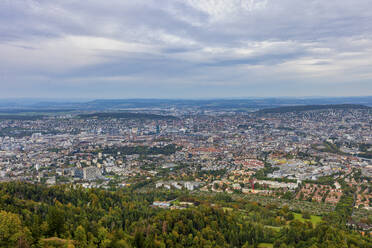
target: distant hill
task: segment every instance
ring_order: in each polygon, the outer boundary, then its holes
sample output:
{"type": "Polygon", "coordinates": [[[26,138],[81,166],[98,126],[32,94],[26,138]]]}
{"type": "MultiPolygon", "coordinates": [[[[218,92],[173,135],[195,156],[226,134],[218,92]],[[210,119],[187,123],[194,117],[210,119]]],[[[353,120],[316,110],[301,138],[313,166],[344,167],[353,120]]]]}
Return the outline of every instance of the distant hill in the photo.
{"type": "Polygon", "coordinates": [[[193,99],[103,99],[80,101],[64,100],[46,101],[40,100],[26,101],[21,99],[9,100],[0,100],[0,109],[1,113],[10,113],[8,114],[33,112],[42,113],[48,113],[88,111],[104,112],[109,111],[117,111],[135,109],[147,109],[168,110],[172,108],[180,109],[191,108],[200,110],[233,111],[254,111],[258,109],[262,109],[275,108],[285,106],[325,105],[340,104],[359,104],[372,107],[372,96],[364,97],[329,97],[307,98],[251,98],[193,99]]]}
{"type": "Polygon", "coordinates": [[[202,110],[228,110],[251,109],[274,108],[292,105],[294,106],[299,105],[322,105],[355,104],[359,104],[368,106],[372,106],[372,96],[367,97],[358,97],[320,98],[269,98],[225,99],[145,99],[99,99],[88,102],[80,107],[94,110],[115,109],[147,108],[167,108],[171,107],[178,108],[183,108],[196,107],[202,110]]]}
{"type": "Polygon", "coordinates": [[[269,113],[278,113],[297,112],[309,111],[318,110],[325,110],[329,109],[336,110],[357,109],[372,109],[372,108],[364,105],[356,104],[328,104],[326,105],[305,105],[285,106],[281,107],[273,108],[262,109],[258,111],[255,112],[258,113],[264,114],[269,113]]]}
{"type": "Polygon", "coordinates": [[[177,119],[176,117],[168,115],[160,115],[143,113],[119,112],[111,112],[113,113],[107,112],[98,112],[100,113],[82,114],[78,115],[78,117],[86,119],[87,118],[94,118],[103,119],[107,118],[128,119],[142,119],[161,120],[168,120],[177,119]]]}
{"type": "Polygon", "coordinates": [[[4,115],[0,114],[0,120],[20,120],[27,121],[25,120],[31,121],[46,118],[44,117],[48,117],[44,115],[4,115]]]}

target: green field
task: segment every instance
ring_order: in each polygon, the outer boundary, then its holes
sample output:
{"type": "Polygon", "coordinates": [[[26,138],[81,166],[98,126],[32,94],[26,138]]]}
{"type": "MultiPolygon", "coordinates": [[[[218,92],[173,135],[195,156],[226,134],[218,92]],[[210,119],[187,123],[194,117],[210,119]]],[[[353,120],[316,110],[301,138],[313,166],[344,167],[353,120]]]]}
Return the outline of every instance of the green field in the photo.
{"type": "MultiPolygon", "coordinates": [[[[311,215],[311,219],[310,220],[314,226],[315,226],[321,222],[322,220],[323,219],[319,216],[313,215],[311,215]]],[[[304,219],[302,216],[302,214],[297,213],[293,213],[294,215],[294,219],[298,220],[302,222],[309,221],[308,219],[304,219]]]]}
{"type": "Polygon", "coordinates": [[[273,246],[273,244],[269,243],[260,243],[258,246],[258,248],[272,248],[273,246]]]}
{"type": "Polygon", "coordinates": [[[283,228],[278,226],[273,226],[265,225],[265,227],[269,228],[279,231],[281,230],[279,229],[283,228]]]}

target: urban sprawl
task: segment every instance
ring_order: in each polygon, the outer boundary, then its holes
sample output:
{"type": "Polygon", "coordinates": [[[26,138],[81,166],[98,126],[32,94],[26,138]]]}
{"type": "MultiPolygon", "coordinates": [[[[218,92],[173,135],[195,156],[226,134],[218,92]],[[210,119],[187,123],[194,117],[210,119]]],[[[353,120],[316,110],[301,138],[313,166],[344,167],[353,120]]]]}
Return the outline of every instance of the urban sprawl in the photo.
{"type": "MultiPolygon", "coordinates": [[[[199,194],[216,194],[221,193],[244,197],[263,203],[288,204],[292,209],[305,208],[312,213],[331,212],[343,195],[345,187],[354,189],[353,215],[347,224],[365,232],[371,229],[372,225],[366,219],[372,209],[372,192],[371,188],[372,166],[372,122],[370,109],[346,109],[330,109],[265,113],[255,112],[208,111],[169,109],[166,116],[158,115],[158,111],[148,111],[144,114],[130,118],[108,112],[104,115],[59,114],[34,118],[21,118],[1,119],[0,124],[0,181],[23,181],[50,185],[63,184],[74,184],[89,188],[99,187],[109,189],[117,187],[129,187],[135,185],[143,190],[159,189],[168,190],[185,190],[199,194]]],[[[172,208],[180,208],[187,207],[188,203],[174,204],[170,201],[157,201],[152,203],[153,207],[172,208]]]]}

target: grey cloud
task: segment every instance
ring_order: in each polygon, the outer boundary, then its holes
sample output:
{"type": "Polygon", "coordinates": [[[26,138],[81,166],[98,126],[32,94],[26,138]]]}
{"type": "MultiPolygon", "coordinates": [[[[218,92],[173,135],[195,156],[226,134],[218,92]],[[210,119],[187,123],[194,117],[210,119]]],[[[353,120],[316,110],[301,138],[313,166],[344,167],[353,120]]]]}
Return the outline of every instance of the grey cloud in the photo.
{"type": "MultiPolygon", "coordinates": [[[[115,83],[115,90],[128,85],[141,94],[146,87],[135,89],[136,85],[129,82],[152,82],[161,86],[199,90],[197,84],[215,85],[214,94],[238,94],[238,87],[262,87],[252,92],[263,92],[268,86],[276,83],[291,94],[297,94],[302,86],[310,88],[330,85],[342,78],[345,89],[354,82],[364,82],[369,79],[372,53],[372,6],[369,0],[348,1],[300,0],[267,0],[264,6],[254,9],[241,8],[246,1],[234,0],[198,1],[178,0],[139,0],[133,1],[111,0],[103,1],[97,0],[85,1],[63,0],[3,0],[0,5],[0,52],[10,57],[0,59],[0,71],[2,78],[1,86],[6,87],[6,83],[13,80],[20,87],[25,84],[40,87],[49,81],[61,86],[72,81],[65,90],[82,89],[77,79],[96,80],[91,84],[105,84],[105,78],[116,77],[130,77],[115,83]],[[106,38],[93,48],[78,39],[72,42],[69,37],[106,38]],[[129,44],[146,45],[146,51],[132,51],[129,44]],[[111,50],[103,47],[111,41],[116,42],[111,50]],[[52,68],[44,61],[49,58],[55,60],[52,68]],[[66,59],[66,54],[71,54],[72,59],[66,59]],[[17,76],[22,74],[22,79],[17,76]]],[[[372,93],[372,85],[360,91],[372,93]]]]}

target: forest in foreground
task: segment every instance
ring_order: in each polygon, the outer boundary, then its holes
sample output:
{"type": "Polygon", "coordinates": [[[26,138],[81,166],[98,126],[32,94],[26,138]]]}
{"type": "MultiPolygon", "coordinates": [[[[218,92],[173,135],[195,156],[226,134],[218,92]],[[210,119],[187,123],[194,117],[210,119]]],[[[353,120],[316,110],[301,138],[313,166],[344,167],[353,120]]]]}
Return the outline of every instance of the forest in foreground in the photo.
{"type": "Polygon", "coordinates": [[[222,247],[290,247],[333,248],[372,247],[372,239],[346,227],[343,217],[344,211],[336,206],[336,211],[322,217],[320,222],[315,223],[310,220],[294,218],[298,213],[291,212],[287,206],[280,208],[274,205],[263,205],[243,199],[235,200],[226,194],[193,195],[185,191],[174,191],[156,190],[149,192],[137,192],[130,188],[113,190],[93,189],[85,189],[80,186],[64,185],[50,187],[19,182],[0,183],[0,247],[114,247],[222,247]],[[188,203],[188,207],[183,209],[167,209],[152,207],[153,201],[171,201],[188,203]]]}

